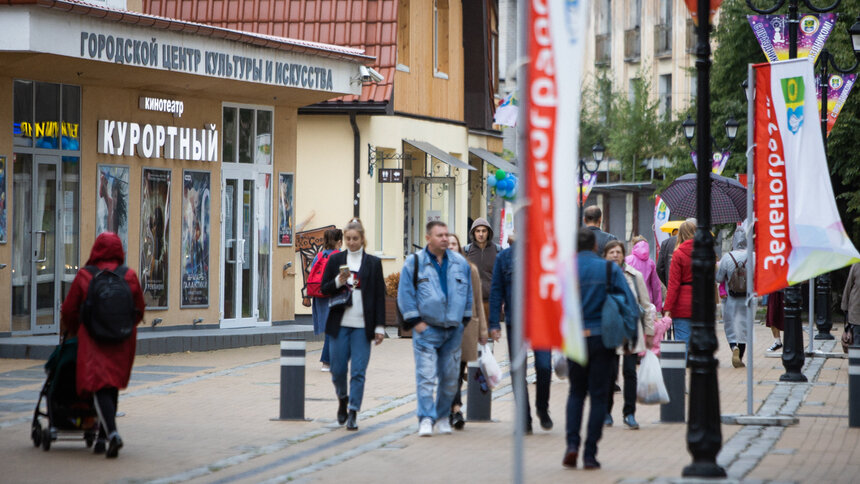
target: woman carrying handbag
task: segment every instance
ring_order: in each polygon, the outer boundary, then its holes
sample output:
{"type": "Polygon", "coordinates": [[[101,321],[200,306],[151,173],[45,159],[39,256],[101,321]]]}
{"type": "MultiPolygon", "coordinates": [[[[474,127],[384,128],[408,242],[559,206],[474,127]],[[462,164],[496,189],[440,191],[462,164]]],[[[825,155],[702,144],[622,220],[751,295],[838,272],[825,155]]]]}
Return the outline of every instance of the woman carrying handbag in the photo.
{"type": "Polygon", "coordinates": [[[325,269],[321,291],[329,297],[329,313],[326,323],[326,333],[330,338],[330,366],[332,379],[339,402],[337,418],[339,424],[346,424],[347,430],[358,430],[357,419],[363,397],[366,369],[370,358],[371,340],[380,345],[384,337],[383,325],[385,320],[384,281],[380,259],[364,252],[366,241],[364,227],[356,217],[350,221],[343,230],[343,240],[347,251],[331,254],[325,269]],[[350,372],[349,391],[347,387],[347,372],[348,368],[350,372]]]}

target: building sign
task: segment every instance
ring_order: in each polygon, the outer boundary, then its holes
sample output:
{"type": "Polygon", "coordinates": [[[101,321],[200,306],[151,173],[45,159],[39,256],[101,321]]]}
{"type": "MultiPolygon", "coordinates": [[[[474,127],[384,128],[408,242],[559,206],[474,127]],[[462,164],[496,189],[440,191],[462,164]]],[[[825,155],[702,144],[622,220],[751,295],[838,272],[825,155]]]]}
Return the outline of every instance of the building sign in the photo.
{"type": "Polygon", "coordinates": [[[378,176],[379,183],[403,183],[403,169],[389,169],[383,168],[379,170],[379,178],[378,176]]]}
{"type": "Polygon", "coordinates": [[[182,101],[160,98],[154,98],[141,96],[139,99],[139,108],[143,110],[171,113],[176,117],[181,117],[184,110],[184,102],[182,101]]]}
{"type": "Polygon", "coordinates": [[[0,51],[47,53],[81,59],[217,78],[343,94],[361,94],[361,85],[350,80],[358,74],[362,51],[341,47],[321,46],[318,55],[313,46],[300,42],[297,47],[309,48],[310,53],[300,53],[274,48],[258,47],[249,43],[108,21],[84,15],[71,15],[38,7],[5,9],[0,27],[0,51]],[[355,55],[355,60],[326,57],[327,54],[355,55]]]}
{"type": "Polygon", "coordinates": [[[98,153],[119,156],[139,156],[143,158],[158,158],[217,162],[219,149],[218,134],[214,124],[209,124],[203,129],[145,124],[108,120],[98,120],[98,153]]]}

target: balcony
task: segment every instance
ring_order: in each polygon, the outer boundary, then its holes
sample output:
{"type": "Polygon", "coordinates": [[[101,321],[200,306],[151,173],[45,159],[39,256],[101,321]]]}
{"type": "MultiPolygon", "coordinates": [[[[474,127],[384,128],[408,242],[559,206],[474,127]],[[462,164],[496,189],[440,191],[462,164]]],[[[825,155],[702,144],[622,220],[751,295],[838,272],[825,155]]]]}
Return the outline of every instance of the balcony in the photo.
{"type": "Polygon", "coordinates": [[[611,34],[598,34],[595,39],[595,66],[602,67],[608,67],[611,63],[611,34]]]}
{"type": "Polygon", "coordinates": [[[691,19],[687,19],[686,24],[686,52],[689,54],[695,53],[697,38],[696,28],[691,19]]]}
{"type": "Polygon", "coordinates": [[[669,24],[660,24],[655,25],[654,36],[655,56],[659,58],[664,57],[670,57],[672,54],[672,26],[669,24]]]}
{"type": "Polygon", "coordinates": [[[639,62],[641,50],[641,41],[640,28],[636,27],[631,29],[625,30],[624,55],[624,61],[632,63],[639,62]]]}

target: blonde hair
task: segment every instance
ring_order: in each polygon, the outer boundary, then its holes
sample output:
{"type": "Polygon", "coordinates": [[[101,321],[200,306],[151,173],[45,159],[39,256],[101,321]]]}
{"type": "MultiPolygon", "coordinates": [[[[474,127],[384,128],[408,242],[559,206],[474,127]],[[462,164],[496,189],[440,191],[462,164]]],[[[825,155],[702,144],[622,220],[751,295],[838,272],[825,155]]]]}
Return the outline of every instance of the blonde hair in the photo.
{"type": "Polygon", "coordinates": [[[647,241],[644,236],[640,235],[637,235],[633,237],[631,241],[631,246],[641,241],[647,241]]]}
{"type": "Polygon", "coordinates": [[[362,223],[360,219],[356,217],[354,217],[347,223],[343,230],[344,237],[348,231],[354,231],[358,232],[361,237],[362,243],[362,247],[366,249],[366,241],[365,230],[362,223]]]}
{"type": "Polygon", "coordinates": [[[689,240],[694,238],[696,230],[696,224],[690,221],[685,221],[680,225],[677,237],[677,241],[674,250],[678,250],[682,242],[689,240]]]}

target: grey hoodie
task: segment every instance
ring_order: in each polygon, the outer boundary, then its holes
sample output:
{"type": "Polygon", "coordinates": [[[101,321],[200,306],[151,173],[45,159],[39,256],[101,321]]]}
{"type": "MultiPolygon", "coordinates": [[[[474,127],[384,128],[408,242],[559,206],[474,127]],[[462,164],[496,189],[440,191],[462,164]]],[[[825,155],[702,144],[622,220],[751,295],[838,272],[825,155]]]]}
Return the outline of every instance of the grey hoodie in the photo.
{"type": "Polygon", "coordinates": [[[477,218],[473,223],[470,229],[470,243],[466,252],[467,260],[477,267],[481,278],[482,299],[485,301],[489,300],[493,269],[496,256],[499,250],[494,240],[494,233],[491,226],[485,218],[477,218]],[[481,226],[486,227],[489,233],[487,245],[482,249],[475,243],[474,232],[476,228],[481,226]]]}

